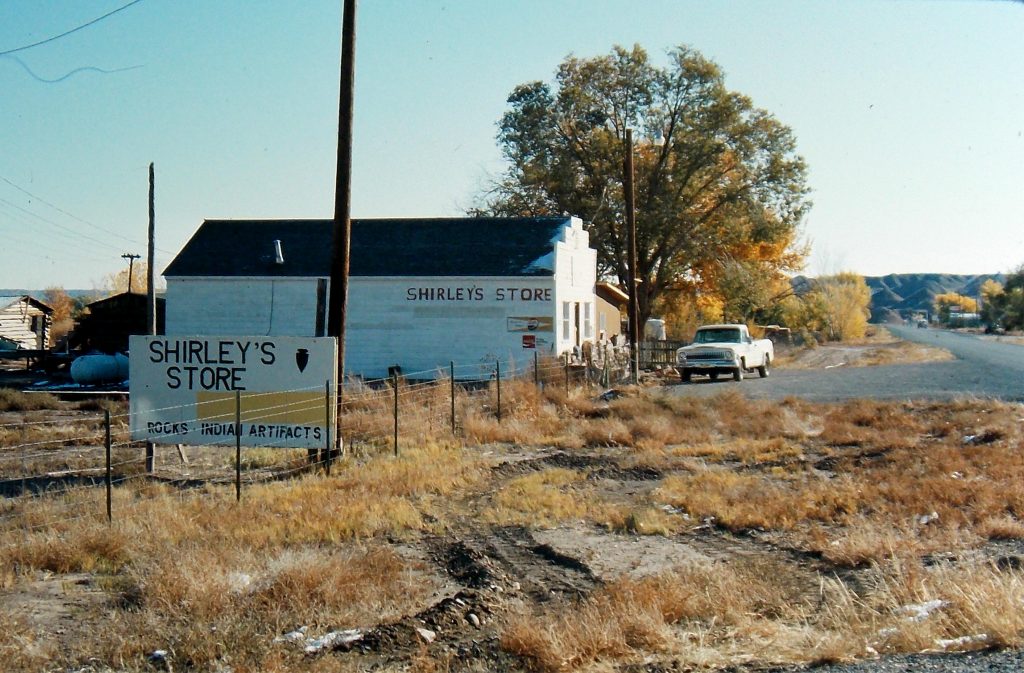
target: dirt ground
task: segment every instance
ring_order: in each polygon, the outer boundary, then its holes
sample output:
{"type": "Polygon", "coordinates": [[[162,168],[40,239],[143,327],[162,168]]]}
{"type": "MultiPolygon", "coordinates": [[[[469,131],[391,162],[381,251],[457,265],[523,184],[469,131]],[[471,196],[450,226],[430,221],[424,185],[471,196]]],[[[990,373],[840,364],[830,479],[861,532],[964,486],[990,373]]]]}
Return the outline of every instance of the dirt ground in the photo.
{"type": "Polygon", "coordinates": [[[876,328],[870,337],[860,342],[847,344],[822,344],[813,348],[799,347],[783,347],[776,351],[776,367],[794,369],[817,369],[843,367],[859,367],[901,363],[905,364],[914,363],[950,361],[955,357],[945,349],[909,342],[894,338],[883,328],[876,328]]]}

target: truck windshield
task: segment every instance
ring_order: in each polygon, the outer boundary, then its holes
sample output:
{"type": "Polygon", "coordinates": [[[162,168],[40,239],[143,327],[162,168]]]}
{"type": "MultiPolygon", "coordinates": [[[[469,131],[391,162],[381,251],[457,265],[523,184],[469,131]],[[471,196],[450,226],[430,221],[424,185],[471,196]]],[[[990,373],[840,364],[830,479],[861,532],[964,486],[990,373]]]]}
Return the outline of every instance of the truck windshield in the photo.
{"type": "Polygon", "coordinates": [[[741,343],[740,330],[733,328],[723,328],[719,329],[703,329],[696,332],[694,342],[697,343],[741,343]]]}

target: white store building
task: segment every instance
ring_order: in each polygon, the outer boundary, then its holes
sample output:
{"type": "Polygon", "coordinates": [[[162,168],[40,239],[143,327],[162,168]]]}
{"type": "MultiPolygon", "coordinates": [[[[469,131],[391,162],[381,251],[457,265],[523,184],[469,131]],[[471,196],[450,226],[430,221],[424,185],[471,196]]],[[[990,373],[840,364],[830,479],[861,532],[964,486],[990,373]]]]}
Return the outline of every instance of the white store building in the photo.
{"type": "MultiPolygon", "coordinates": [[[[595,339],[599,328],[595,306],[596,254],[579,219],[571,217],[547,218],[353,219],[345,358],[346,373],[370,378],[386,376],[393,365],[406,374],[446,370],[452,361],[458,366],[510,361],[524,367],[536,353],[556,356],[595,339]]],[[[170,335],[323,336],[326,331],[332,233],[331,220],[283,220],[265,221],[206,220],[166,269],[166,333],[170,335]]]]}

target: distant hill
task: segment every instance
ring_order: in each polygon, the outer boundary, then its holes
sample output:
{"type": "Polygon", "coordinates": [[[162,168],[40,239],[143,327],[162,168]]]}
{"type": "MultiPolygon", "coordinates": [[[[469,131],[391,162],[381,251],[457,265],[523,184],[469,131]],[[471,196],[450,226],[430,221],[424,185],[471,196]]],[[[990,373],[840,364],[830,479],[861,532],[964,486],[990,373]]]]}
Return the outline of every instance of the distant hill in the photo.
{"type": "MultiPolygon", "coordinates": [[[[29,295],[40,300],[43,296],[45,290],[7,289],[0,288],[0,296],[12,296],[29,295]]],[[[103,291],[93,289],[89,290],[77,289],[66,289],[67,294],[72,297],[89,296],[99,296],[103,291]]]]}
{"type": "MultiPolygon", "coordinates": [[[[926,312],[931,313],[934,309],[934,299],[937,294],[956,293],[976,299],[980,296],[980,288],[987,280],[992,279],[1001,283],[1005,282],[1005,274],[1000,273],[990,274],[967,275],[932,273],[919,273],[915,274],[890,274],[885,276],[865,277],[866,283],[872,292],[871,311],[871,321],[876,322],[883,322],[890,317],[900,316],[907,317],[917,312],[926,312]]],[[[801,294],[811,287],[813,280],[802,276],[796,276],[791,281],[797,293],[801,294]]]]}
{"type": "Polygon", "coordinates": [[[917,274],[892,274],[876,277],[865,277],[866,282],[872,292],[871,312],[873,321],[881,321],[893,312],[906,316],[916,311],[929,312],[933,311],[934,297],[939,294],[956,293],[975,299],[979,299],[981,286],[988,280],[993,279],[1001,283],[1005,281],[1005,275],[1000,273],[994,274],[964,275],[932,273],[919,273],[917,274]]]}
{"type": "MultiPolygon", "coordinates": [[[[1000,273],[992,274],[965,275],[933,273],[917,273],[915,274],[891,274],[883,276],[865,277],[865,281],[872,293],[870,309],[872,322],[883,322],[889,318],[899,316],[908,317],[915,313],[931,313],[934,309],[934,299],[937,294],[956,293],[976,299],[980,297],[980,288],[987,280],[992,279],[1001,283],[1005,282],[1005,274],[1000,273]]],[[[793,286],[799,295],[808,288],[813,280],[802,276],[798,276],[792,279],[793,286]]]]}

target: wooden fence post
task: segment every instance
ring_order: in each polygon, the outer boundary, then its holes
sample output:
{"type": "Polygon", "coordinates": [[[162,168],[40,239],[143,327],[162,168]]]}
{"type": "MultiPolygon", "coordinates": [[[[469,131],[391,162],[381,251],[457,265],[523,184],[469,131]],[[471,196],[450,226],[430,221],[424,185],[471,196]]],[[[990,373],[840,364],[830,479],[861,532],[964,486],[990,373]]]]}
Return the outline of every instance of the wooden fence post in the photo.
{"type": "Polygon", "coordinates": [[[392,380],[394,392],[394,454],[397,458],[399,454],[398,434],[399,428],[399,402],[398,379],[397,369],[392,371],[392,380]]]}
{"type": "Polygon", "coordinates": [[[502,419],[501,408],[501,378],[500,361],[496,361],[496,380],[497,402],[497,421],[500,425],[502,419]]]}
{"type": "Polygon", "coordinates": [[[111,440],[111,429],[110,410],[104,410],[105,420],[104,419],[105,428],[105,477],[106,499],[106,512],[108,525],[112,523],[112,485],[111,440]]]}
{"type": "Polygon", "coordinates": [[[326,474],[330,477],[331,466],[333,454],[330,409],[331,409],[330,390],[330,382],[328,379],[325,383],[325,445],[324,449],[326,474]]]}
{"type": "Polygon", "coordinates": [[[241,414],[240,391],[236,389],[236,404],[235,425],[236,447],[235,467],[236,471],[235,480],[236,502],[240,502],[241,492],[241,414]]]}

